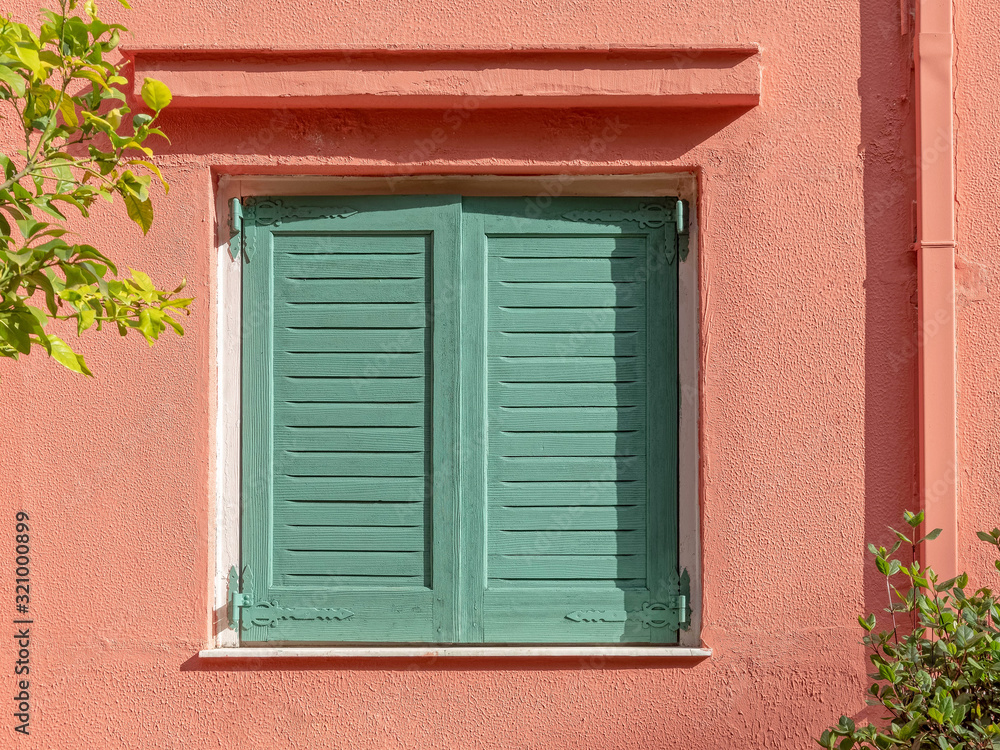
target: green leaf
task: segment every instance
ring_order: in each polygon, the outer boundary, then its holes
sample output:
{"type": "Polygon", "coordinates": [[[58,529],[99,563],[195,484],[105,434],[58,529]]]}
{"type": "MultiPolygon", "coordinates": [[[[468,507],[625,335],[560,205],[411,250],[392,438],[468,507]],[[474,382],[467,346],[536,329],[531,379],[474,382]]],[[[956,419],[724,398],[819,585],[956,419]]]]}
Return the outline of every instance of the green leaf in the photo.
{"type": "Polygon", "coordinates": [[[141,88],[141,96],[146,105],[151,109],[158,112],[170,104],[172,97],[170,90],[165,84],[155,79],[150,78],[146,78],[141,88]]]}
{"type": "Polygon", "coordinates": [[[169,186],[158,167],[152,162],[145,160],[136,159],[128,161],[128,165],[140,165],[148,169],[158,177],[164,188],[165,193],[169,193],[169,186]]]}
{"type": "Polygon", "coordinates": [[[50,356],[58,362],[73,371],[92,377],[92,373],[88,368],[82,356],[77,354],[61,339],[55,336],[47,336],[50,349],[50,356]]]}
{"type": "Polygon", "coordinates": [[[0,318],[0,337],[18,352],[24,354],[30,353],[31,344],[29,336],[29,329],[23,325],[23,320],[12,315],[5,320],[0,318]]]}
{"type": "Polygon", "coordinates": [[[144,234],[148,233],[153,220],[153,207],[150,199],[141,200],[130,192],[124,189],[121,193],[124,200],[129,217],[140,226],[144,234]]]}
{"type": "Polygon", "coordinates": [[[146,273],[129,268],[129,269],[136,284],[139,288],[145,291],[154,291],[155,286],[150,278],[146,273]]]}
{"type": "Polygon", "coordinates": [[[68,287],[81,286],[89,284],[92,281],[91,276],[82,264],[68,263],[60,263],[60,266],[66,278],[66,283],[68,287]]]}
{"type": "Polygon", "coordinates": [[[84,110],[82,114],[85,123],[94,127],[98,130],[106,134],[111,134],[114,129],[110,122],[88,111],[84,110]]]}
{"type": "Polygon", "coordinates": [[[900,739],[907,741],[911,740],[916,734],[922,722],[922,716],[917,716],[901,727],[898,733],[900,739]]]}
{"type": "Polygon", "coordinates": [[[9,86],[13,94],[18,97],[24,97],[26,89],[26,83],[24,79],[14,71],[0,63],[0,82],[9,86]]]}
{"type": "Polygon", "coordinates": [[[996,544],[996,540],[989,533],[981,531],[976,532],[978,538],[983,541],[992,544],[996,544]]]}
{"type": "Polygon", "coordinates": [[[184,330],[182,326],[176,321],[167,314],[163,315],[163,321],[167,324],[180,336],[184,336],[184,330]]]}
{"type": "Polygon", "coordinates": [[[74,78],[84,78],[94,84],[95,90],[107,90],[108,86],[104,78],[94,71],[87,69],[82,69],[77,71],[73,75],[74,78]]]}
{"type": "Polygon", "coordinates": [[[40,78],[42,73],[42,69],[38,51],[27,47],[19,46],[14,46],[13,51],[17,58],[30,69],[35,78],[40,78]]]}
{"type": "Polygon", "coordinates": [[[93,308],[85,308],[80,311],[78,321],[78,333],[81,333],[91,327],[95,321],[97,313],[93,308]]]}
{"type": "Polygon", "coordinates": [[[77,128],[79,125],[79,119],[76,113],[75,105],[70,97],[63,97],[61,101],[60,100],[59,110],[66,124],[73,128],[77,128]]]}
{"type": "Polygon", "coordinates": [[[151,316],[149,308],[140,309],[137,327],[146,339],[151,347],[158,336],[158,330],[151,316]]]}
{"type": "Polygon", "coordinates": [[[922,542],[936,539],[942,532],[942,528],[938,528],[933,530],[920,539],[918,543],[922,542]]]}
{"type": "Polygon", "coordinates": [[[51,280],[43,272],[36,272],[31,274],[28,278],[43,290],[48,310],[51,315],[56,315],[58,308],[55,293],[51,280]]]}

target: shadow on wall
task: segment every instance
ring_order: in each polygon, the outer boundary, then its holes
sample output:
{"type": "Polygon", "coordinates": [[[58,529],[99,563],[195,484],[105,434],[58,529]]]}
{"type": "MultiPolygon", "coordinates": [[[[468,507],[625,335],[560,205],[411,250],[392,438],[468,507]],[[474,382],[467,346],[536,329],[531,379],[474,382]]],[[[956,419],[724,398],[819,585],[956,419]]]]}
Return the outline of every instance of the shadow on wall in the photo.
{"type": "Polygon", "coordinates": [[[173,137],[173,144],[163,145],[162,154],[212,157],[213,166],[225,165],[227,173],[288,173],[289,163],[276,164],[276,159],[289,159],[299,174],[365,174],[389,164],[398,175],[470,172],[469,164],[475,164],[477,173],[551,173],[553,164],[574,164],[583,174],[663,171],[664,163],[677,161],[750,110],[746,108],[674,109],[508,110],[480,108],[471,98],[464,106],[446,110],[167,110],[161,118],[163,130],[173,137]],[[401,130],[411,133],[413,138],[398,138],[401,130]]]}
{"type": "Polygon", "coordinates": [[[689,671],[706,661],[709,657],[673,657],[669,660],[638,657],[579,656],[513,657],[438,657],[431,654],[423,657],[315,658],[254,658],[251,653],[244,657],[206,658],[194,655],[179,666],[180,672],[296,672],[300,671],[389,672],[549,671],[562,672],[569,670],[622,670],[689,671]]]}
{"type": "MultiPolygon", "coordinates": [[[[912,205],[915,198],[916,148],[912,119],[911,72],[906,62],[910,57],[911,35],[901,35],[898,25],[887,23],[883,10],[869,3],[860,3],[861,54],[861,76],[858,83],[861,100],[861,144],[864,174],[865,272],[865,542],[889,543],[892,537],[886,526],[898,527],[904,509],[916,510],[919,503],[917,480],[917,366],[916,255],[913,251],[912,205]]],[[[866,554],[857,558],[864,563],[864,611],[880,613],[887,603],[884,581],[866,554]]]]}

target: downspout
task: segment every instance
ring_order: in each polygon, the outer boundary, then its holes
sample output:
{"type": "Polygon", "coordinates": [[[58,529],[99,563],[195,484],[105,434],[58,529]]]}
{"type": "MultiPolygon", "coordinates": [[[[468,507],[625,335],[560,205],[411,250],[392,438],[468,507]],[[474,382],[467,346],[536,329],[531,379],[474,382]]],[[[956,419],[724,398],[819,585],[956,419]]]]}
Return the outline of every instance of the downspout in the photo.
{"type": "Polygon", "coordinates": [[[957,474],[955,276],[955,166],[953,111],[953,0],[916,0],[914,64],[916,83],[918,299],[919,402],[919,479],[921,506],[925,513],[925,529],[942,528],[941,536],[927,545],[924,563],[933,567],[943,580],[955,576],[958,570],[958,539],[957,474]]]}

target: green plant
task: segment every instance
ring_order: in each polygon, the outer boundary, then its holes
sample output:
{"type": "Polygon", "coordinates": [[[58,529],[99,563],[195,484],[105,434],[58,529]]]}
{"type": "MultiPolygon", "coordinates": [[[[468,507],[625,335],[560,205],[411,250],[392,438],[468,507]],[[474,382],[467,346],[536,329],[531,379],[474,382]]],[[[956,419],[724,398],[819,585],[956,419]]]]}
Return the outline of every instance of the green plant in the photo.
{"type": "Polygon", "coordinates": [[[130,118],[124,90],[123,61],[113,60],[123,26],[103,23],[92,0],[60,0],[58,11],[42,10],[39,33],[0,14],[0,122],[23,131],[23,147],[12,154],[0,154],[0,356],[17,359],[39,346],[60,363],[77,372],[91,374],[82,356],[46,328],[52,319],[75,320],[78,336],[91,327],[112,324],[123,336],[136,329],[151,345],[168,326],[181,335],[184,330],[173,316],[186,312],[191,300],[177,297],[184,284],[171,291],[160,290],[145,273],[133,270],[129,278],[117,279],[118,271],[111,259],[91,245],[68,242],[66,208],[75,209],[86,219],[95,200],[123,201],[129,217],[146,233],[154,217],[149,191],[154,175],[168,189],[145,141],[152,136],[164,136],[155,124],[161,110],[170,103],[171,93],[163,83],[146,78],[140,95],[153,114],[139,113],[130,118]],[[80,6],[84,17],[72,13],[80,6]]]}
{"type": "MultiPolygon", "coordinates": [[[[863,641],[871,650],[870,659],[876,670],[871,676],[869,704],[883,706],[888,713],[885,725],[858,726],[848,717],[842,716],[838,725],[823,732],[818,744],[827,749],[896,748],[951,750],[994,750],[1000,747],[1000,602],[990,588],[981,588],[970,594],[966,592],[969,582],[967,573],[944,581],[930,568],[922,568],[917,560],[919,546],[939,536],[940,528],[917,540],[917,530],[925,516],[908,512],[903,517],[909,528],[906,533],[891,528],[897,539],[891,548],[868,546],[879,572],[886,578],[891,628],[875,633],[876,615],[858,618],[867,633],[863,641]],[[898,558],[900,548],[908,549],[912,563],[898,558]]],[[[1000,549],[1000,529],[978,533],[979,539],[1000,549]]]]}

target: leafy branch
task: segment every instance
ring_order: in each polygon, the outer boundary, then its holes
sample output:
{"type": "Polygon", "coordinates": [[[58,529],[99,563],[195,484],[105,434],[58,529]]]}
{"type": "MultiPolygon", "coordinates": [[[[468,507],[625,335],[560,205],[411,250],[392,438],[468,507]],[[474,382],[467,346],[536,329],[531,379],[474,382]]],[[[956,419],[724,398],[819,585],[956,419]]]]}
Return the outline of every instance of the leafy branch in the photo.
{"type": "Polygon", "coordinates": [[[179,298],[184,282],[168,292],[157,287],[146,274],[134,270],[123,280],[111,259],[91,245],[71,242],[66,212],[74,210],[87,219],[94,201],[123,202],[129,217],[147,234],[154,217],[150,189],[154,178],[169,190],[146,142],[151,136],[167,137],[155,124],[172,97],[165,83],[145,78],[140,95],[152,113],[130,113],[123,87],[128,81],[121,73],[125,62],[110,60],[125,27],[100,20],[94,0],[59,0],[59,10],[42,9],[38,33],[0,14],[0,123],[22,128],[24,148],[0,158],[0,356],[15,359],[39,346],[67,368],[91,376],[83,357],[46,328],[51,320],[76,320],[78,334],[113,323],[122,336],[136,330],[152,345],[167,327],[183,335],[177,316],[187,314],[191,298],[179,298]]]}

